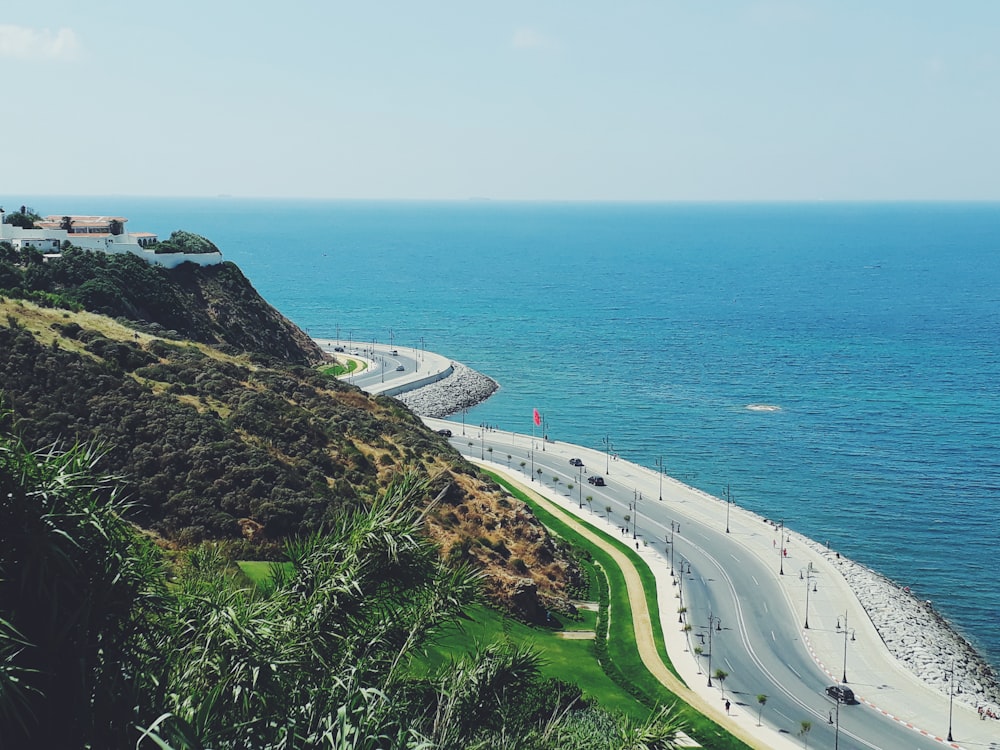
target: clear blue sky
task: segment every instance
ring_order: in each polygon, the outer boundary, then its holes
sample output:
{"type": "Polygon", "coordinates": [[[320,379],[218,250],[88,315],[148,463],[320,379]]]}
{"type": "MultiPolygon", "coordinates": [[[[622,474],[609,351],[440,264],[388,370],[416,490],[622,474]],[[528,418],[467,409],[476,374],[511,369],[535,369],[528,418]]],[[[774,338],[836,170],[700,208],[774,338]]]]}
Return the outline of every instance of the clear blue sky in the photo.
{"type": "Polygon", "coordinates": [[[34,0],[6,4],[0,20],[0,64],[4,93],[0,195],[213,195],[338,198],[585,200],[1000,200],[1000,0],[652,0],[647,2],[412,0],[402,2],[297,0],[275,3],[217,0],[125,1],[34,0]]]}

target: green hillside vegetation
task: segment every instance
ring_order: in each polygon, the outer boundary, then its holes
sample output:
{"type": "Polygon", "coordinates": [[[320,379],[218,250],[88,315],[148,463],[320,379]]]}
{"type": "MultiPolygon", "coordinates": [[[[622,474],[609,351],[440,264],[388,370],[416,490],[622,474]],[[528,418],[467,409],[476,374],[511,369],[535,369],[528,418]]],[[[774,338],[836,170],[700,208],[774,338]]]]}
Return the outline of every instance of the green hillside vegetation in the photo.
{"type": "Polygon", "coordinates": [[[413,476],[396,476],[370,505],[342,509],[327,532],[289,541],[284,550],[291,565],[274,567],[267,585],[246,584],[214,546],[197,546],[168,567],[155,547],[122,518],[129,508],[118,497],[114,482],[92,474],[98,456],[78,447],[64,454],[31,453],[18,440],[0,439],[0,603],[0,736],[9,747],[196,748],[491,748],[608,750],[675,747],[676,718],[660,710],[644,723],[608,713],[581,700],[578,689],[542,676],[538,654],[503,638],[416,675],[412,661],[476,602],[479,574],[467,565],[444,561],[422,533],[423,518],[435,505],[419,501],[430,488],[413,476]]]}
{"type": "Polygon", "coordinates": [[[172,253],[197,254],[216,253],[220,252],[216,245],[202,236],[182,230],[178,230],[171,233],[169,239],[156,243],[153,247],[154,251],[159,254],[163,253],[167,254],[172,253]]]}
{"type": "MultiPolygon", "coordinates": [[[[0,244],[0,747],[31,747],[646,748],[670,747],[676,722],[657,707],[673,699],[639,670],[629,635],[548,648],[552,668],[521,639],[530,631],[501,618],[486,626],[478,642],[461,641],[471,616],[487,612],[479,596],[525,623],[573,622],[571,597],[602,580],[570,532],[549,517],[550,535],[530,505],[471,464],[396,399],[366,394],[321,371],[325,358],[310,338],[263,301],[236,266],[162,268],[131,255],[108,255],[67,248],[54,260],[0,244]],[[601,662],[587,666],[594,688],[555,681],[557,669],[596,644],[601,662]],[[625,712],[623,719],[590,702],[595,698],[625,712]]],[[[620,601],[613,570],[598,561],[611,583],[602,587],[603,616],[620,601]]],[[[717,749],[733,746],[686,713],[717,749]]]]}
{"type": "Polygon", "coordinates": [[[248,353],[296,364],[316,364],[326,357],[306,334],[266,303],[233,263],[202,267],[187,262],[172,270],[154,265],[131,253],[109,254],[64,247],[61,257],[47,260],[36,250],[28,248],[16,252],[8,243],[0,243],[0,296],[32,300],[41,305],[72,310],[86,310],[118,319],[137,330],[156,335],[214,345],[229,353],[248,353]]]}

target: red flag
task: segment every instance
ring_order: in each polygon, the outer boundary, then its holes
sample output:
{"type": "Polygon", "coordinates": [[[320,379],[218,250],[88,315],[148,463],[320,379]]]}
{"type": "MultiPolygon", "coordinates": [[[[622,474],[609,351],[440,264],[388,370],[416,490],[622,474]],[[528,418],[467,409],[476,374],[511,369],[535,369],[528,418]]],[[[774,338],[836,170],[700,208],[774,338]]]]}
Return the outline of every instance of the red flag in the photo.
{"type": "Polygon", "coordinates": [[[541,417],[536,407],[533,411],[533,421],[536,426],[541,426],[541,417]]]}

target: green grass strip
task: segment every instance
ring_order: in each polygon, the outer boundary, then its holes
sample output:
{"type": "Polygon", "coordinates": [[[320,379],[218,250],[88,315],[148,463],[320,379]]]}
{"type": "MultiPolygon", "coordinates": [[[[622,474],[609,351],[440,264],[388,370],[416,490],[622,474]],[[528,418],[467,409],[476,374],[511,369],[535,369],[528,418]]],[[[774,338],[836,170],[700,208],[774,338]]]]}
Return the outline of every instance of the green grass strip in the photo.
{"type": "MultiPolygon", "coordinates": [[[[750,750],[750,747],[712,720],[684,702],[651,674],[642,662],[636,642],[631,608],[624,574],[609,555],[502,477],[487,471],[488,475],[531,508],[540,522],[553,533],[589,553],[605,574],[607,591],[601,591],[601,608],[607,611],[606,634],[602,633],[602,617],[598,618],[598,639],[595,643],[602,668],[620,688],[650,707],[677,703],[679,715],[688,723],[688,734],[709,750],[750,750]]],[[[678,675],[666,652],[660,623],[654,575],[644,560],[631,548],[600,530],[579,521],[595,534],[627,556],[639,573],[649,611],[657,654],[672,673],[678,675]]]]}

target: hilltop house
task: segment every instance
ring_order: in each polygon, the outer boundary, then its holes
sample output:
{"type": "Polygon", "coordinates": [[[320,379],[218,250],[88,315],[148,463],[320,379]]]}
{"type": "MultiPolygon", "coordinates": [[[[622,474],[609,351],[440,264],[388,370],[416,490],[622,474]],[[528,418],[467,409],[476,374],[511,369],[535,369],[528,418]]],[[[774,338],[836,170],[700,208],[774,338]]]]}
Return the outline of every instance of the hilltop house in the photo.
{"type": "Polygon", "coordinates": [[[5,223],[5,211],[0,207],[0,242],[8,242],[16,249],[32,247],[47,255],[59,255],[64,241],[86,250],[114,253],[129,252],[143,258],[148,262],[172,268],[188,261],[200,265],[213,265],[223,262],[221,253],[188,254],[184,253],[157,253],[154,247],[158,241],[157,235],[146,232],[129,232],[126,228],[127,218],[103,216],[48,216],[36,223],[36,229],[24,229],[5,223]]]}

